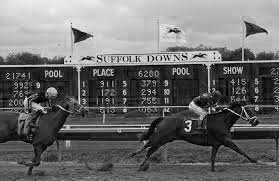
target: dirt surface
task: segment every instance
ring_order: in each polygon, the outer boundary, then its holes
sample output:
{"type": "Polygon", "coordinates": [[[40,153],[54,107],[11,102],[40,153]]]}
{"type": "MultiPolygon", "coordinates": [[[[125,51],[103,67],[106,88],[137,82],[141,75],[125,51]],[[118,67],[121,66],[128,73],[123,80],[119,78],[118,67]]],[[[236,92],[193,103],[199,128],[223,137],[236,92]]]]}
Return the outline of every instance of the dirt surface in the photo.
{"type": "Polygon", "coordinates": [[[175,165],[163,165],[151,164],[149,170],[145,172],[137,172],[137,165],[114,165],[111,171],[103,172],[105,171],[97,171],[101,164],[90,164],[92,170],[87,169],[84,164],[72,162],[54,163],[43,163],[38,167],[34,168],[32,177],[27,175],[27,167],[19,165],[15,162],[0,162],[1,175],[0,180],[6,181],[10,180],[23,181],[31,180],[50,181],[56,180],[63,181],[82,181],[91,180],[112,181],[133,180],[131,181],[144,180],[156,181],[163,180],[170,181],[193,180],[227,180],[247,180],[251,181],[260,180],[278,180],[279,174],[278,169],[279,167],[272,164],[266,165],[244,164],[216,164],[216,172],[211,172],[209,163],[202,164],[196,163],[197,164],[175,165]]]}

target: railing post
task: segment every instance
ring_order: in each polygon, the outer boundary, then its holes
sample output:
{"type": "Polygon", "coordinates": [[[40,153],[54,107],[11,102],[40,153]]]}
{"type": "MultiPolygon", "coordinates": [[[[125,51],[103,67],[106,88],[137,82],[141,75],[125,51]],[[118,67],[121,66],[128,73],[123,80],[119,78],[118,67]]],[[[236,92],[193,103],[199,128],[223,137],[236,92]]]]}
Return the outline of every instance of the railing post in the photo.
{"type": "MultiPolygon", "coordinates": [[[[71,146],[71,140],[66,140],[65,143],[66,150],[67,148],[68,150],[71,146]]],[[[66,125],[66,130],[70,130],[70,125],[66,125]]]]}
{"type": "MultiPolygon", "coordinates": [[[[165,164],[167,164],[168,154],[168,145],[166,144],[163,148],[161,155],[162,155],[164,165],[165,164]]],[[[163,107],[163,109],[162,116],[165,117],[165,107],[163,107]]]]}
{"type": "Polygon", "coordinates": [[[105,113],[105,109],[103,109],[103,118],[102,121],[104,125],[105,123],[106,116],[105,113]]]}
{"type": "Polygon", "coordinates": [[[62,157],[62,152],[59,142],[59,140],[56,140],[56,142],[58,153],[58,162],[61,163],[62,157]]]}
{"type": "Polygon", "coordinates": [[[278,137],[277,132],[275,136],[276,150],[276,165],[279,165],[279,161],[278,148],[278,137]]]}

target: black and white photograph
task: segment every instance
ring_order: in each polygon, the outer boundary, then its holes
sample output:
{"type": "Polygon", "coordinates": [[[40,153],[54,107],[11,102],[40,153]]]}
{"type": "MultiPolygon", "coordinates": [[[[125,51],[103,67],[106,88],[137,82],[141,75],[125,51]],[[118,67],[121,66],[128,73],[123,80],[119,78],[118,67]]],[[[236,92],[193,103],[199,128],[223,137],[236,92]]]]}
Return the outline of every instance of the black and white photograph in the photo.
{"type": "Polygon", "coordinates": [[[279,177],[279,1],[271,0],[210,0],[206,1],[198,0],[79,0],[1,0],[0,12],[0,181],[161,181],[211,181],[215,180],[232,181],[276,181],[279,177]]]}

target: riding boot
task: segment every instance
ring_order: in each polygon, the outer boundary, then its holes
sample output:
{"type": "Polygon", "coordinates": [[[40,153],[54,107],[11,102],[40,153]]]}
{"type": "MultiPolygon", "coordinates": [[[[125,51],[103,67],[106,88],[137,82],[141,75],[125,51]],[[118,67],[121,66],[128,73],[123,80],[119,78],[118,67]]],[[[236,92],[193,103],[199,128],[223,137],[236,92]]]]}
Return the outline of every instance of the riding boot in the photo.
{"type": "Polygon", "coordinates": [[[200,120],[199,118],[197,128],[195,129],[199,130],[203,130],[202,125],[203,120],[200,120]]]}
{"type": "Polygon", "coordinates": [[[29,125],[32,129],[33,128],[37,125],[34,124],[36,124],[36,120],[42,112],[43,111],[39,110],[38,111],[32,114],[30,120],[29,125]]]}

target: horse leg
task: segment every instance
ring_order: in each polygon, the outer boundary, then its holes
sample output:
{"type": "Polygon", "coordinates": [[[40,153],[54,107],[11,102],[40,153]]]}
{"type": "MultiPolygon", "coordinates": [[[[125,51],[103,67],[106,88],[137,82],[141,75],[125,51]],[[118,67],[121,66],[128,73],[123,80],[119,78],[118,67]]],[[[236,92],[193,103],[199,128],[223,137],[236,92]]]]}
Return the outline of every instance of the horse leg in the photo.
{"type": "Polygon", "coordinates": [[[155,145],[151,146],[148,151],[143,162],[141,163],[139,168],[138,171],[144,171],[148,169],[149,163],[149,157],[155,152],[163,145],[160,144],[155,145]]]}
{"type": "Polygon", "coordinates": [[[226,139],[224,143],[224,147],[225,146],[233,150],[247,158],[250,162],[255,163],[258,161],[250,157],[244,152],[230,139],[226,139]]]}
{"type": "Polygon", "coordinates": [[[218,150],[221,145],[214,145],[213,147],[212,145],[211,159],[211,171],[214,172],[215,170],[215,166],[214,163],[215,165],[215,161],[216,155],[218,150]]]}
{"type": "Polygon", "coordinates": [[[45,146],[33,146],[34,148],[35,157],[32,159],[32,163],[30,166],[29,164],[28,175],[32,175],[32,171],[34,167],[34,166],[38,166],[40,165],[41,157],[41,156],[43,152],[46,148],[45,146]]]}
{"type": "Polygon", "coordinates": [[[138,154],[139,154],[144,151],[144,150],[152,145],[150,141],[147,141],[147,142],[143,144],[140,148],[130,154],[129,156],[132,157],[138,154]]]}
{"type": "Polygon", "coordinates": [[[137,170],[141,171],[145,171],[145,167],[147,166],[148,168],[149,162],[149,157],[155,152],[163,145],[168,142],[167,139],[166,141],[153,143],[151,147],[148,150],[145,157],[144,161],[140,164],[140,168],[137,170]]]}

